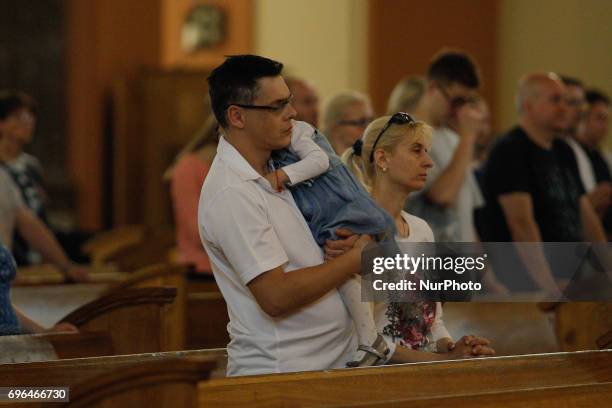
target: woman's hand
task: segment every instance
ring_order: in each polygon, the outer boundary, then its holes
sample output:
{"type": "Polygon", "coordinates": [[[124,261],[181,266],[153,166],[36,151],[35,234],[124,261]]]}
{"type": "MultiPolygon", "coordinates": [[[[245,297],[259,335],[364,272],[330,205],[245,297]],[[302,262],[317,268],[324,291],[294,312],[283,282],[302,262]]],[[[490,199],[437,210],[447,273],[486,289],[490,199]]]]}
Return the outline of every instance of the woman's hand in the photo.
{"type": "Polygon", "coordinates": [[[90,280],[88,269],[86,266],[75,264],[71,264],[63,270],[65,270],[66,280],[69,282],[74,282],[78,283],[87,282],[90,280]]]}
{"type": "Polygon", "coordinates": [[[325,257],[326,260],[332,259],[341,255],[353,248],[360,236],[347,229],[339,228],[335,232],[340,239],[336,240],[327,240],[324,247],[325,257]]]}
{"type": "Polygon", "coordinates": [[[463,336],[459,341],[455,343],[451,341],[447,343],[448,352],[444,353],[451,359],[459,359],[483,356],[491,356],[495,355],[495,350],[489,346],[491,342],[487,339],[476,336],[469,335],[467,336],[463,336]]]}
{"type": "Polygon", "coordinates": [[[47,328],[44,332],[48,333],[63,332],[69,332],[76,333],[79,331],[78,328],[70,323],[65,322],[61,322],[48,329],[47,328]]]}

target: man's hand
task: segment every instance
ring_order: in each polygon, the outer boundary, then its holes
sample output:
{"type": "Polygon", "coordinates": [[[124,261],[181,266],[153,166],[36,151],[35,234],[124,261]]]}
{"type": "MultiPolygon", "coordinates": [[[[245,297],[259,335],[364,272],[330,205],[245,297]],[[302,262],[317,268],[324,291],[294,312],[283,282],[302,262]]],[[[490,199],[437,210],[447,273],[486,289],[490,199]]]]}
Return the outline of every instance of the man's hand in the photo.
{"type": "Polygon", "coordinates": [[[354,247],[360,236],[347,229],[340,228],[335,231],[339,239],[337,240],[327,240],[324,247],[325,255],[326,260],[335,258],[343,254],[347,251],[354,247]]]}
{"type": "Polygon", "coordinates": [[[605,213],[612,201],[612,184],[608,182],[602,182],[593,190],[587,194],[589,200],[596,211],[600,216],[605,213]]]}
{"type": "Polygon", "coordinates": [[[484,117],[483,112],[468,103],[467,103],[456,109],[457,127],[458,134],[463,137],[470,137],[475,141],[481,128],[484,117]]]}
{"type": "Polygon", "coordinates": [[[89,275],[88,268],[84,266],[76,264],[72,264],[64,269],[67,282],[74,282],[78,283],[87,282],[90,280],[89,275]]]}

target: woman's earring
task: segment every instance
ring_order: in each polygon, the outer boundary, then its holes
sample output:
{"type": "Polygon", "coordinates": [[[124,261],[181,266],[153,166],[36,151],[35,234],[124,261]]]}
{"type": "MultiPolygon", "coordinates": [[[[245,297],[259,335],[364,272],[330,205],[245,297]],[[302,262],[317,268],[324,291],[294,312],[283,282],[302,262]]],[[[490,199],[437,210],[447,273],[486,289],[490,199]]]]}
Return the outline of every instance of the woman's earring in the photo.
{"type": "Polygon", "coordinates": [[[386,172],[387,170],[386,166],[385,168],[384,166],[382,169],[383,172],[386,172]]]}

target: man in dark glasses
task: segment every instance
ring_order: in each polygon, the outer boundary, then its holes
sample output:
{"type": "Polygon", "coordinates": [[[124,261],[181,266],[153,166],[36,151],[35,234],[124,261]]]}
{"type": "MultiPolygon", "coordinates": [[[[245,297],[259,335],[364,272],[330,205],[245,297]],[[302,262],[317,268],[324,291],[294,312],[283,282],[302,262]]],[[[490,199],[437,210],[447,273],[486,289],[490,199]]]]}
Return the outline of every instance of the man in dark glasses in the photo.
{"type": "Polygon", "coordinates": [[[428,69],[426,90],[412,113],[418,119],[426,122],[433,126],[435,130],[430,154],[435,164],[429,173],[428,183],[422,193],[411,198],[406,205],[408,211],[425,219],[433,229],[437,242],[472,242],[477,240],[473,219],[473,210],[483,205],[483,199],[472,171],[471,165],[474,155],[474,148],[481,122],[482,112],[476,109],[472,103],[480,83],[478,71],[473,61],[466,53],[458,51],[446,51],[435,56],[428,69]],[[453,131],[449,126],[451,121],[456,125],[453,131]]]}

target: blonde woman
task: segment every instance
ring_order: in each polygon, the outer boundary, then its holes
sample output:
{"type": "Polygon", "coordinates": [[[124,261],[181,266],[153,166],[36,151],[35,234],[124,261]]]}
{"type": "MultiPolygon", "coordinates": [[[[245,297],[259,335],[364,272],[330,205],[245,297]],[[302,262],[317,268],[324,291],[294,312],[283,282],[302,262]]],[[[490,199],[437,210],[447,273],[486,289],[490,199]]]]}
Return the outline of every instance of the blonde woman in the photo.
{"type": "Polygon", "coordinates": [[[198,206],[201,189],[216,152],[217,140],[217,123],[212,114],[187,145],[181,151],[172,165],[163,176],[165,180],[170,181],[171,187],[171,197],[175,216],[178,259],[179,263],[193,265],[197,273],[212,275],[209,258],[202,246],[197,225],[198,206]]]}
{"type": "MultiPolygon", "coordinates": [[[[432,242],[434,238],[432,231],[425,221],[402,210],[408,194],[424,188],[428,170],[434,165],[428,153],[433,130],[423,122],[415,121],[407,113],[400,113],[379,118],[368,126],[361,141],[343,155],[343,161],[364,185],[378,205],[386,210],[394,219],[397,231],[396,242],[432,242]]],[[[494,350],[488,347],[488,340],[472,336],[465,336],[455,344],[442,322],[442,305],[438,302],[400,303],[377,302],[374,306],[374,316],[378,331],[387,337],[387,344],[392,344],[394,349],[390,361],[396,363],[442,360],[494,354],[494,350]]],[[[348,244],[349,238],[344,241],[337,241],[326,246],[327,256],[338,256],[348,244]]]]}
{"type": "Polygon", "coordinates": [[[426,78],[419,76],[410,76],[399,81],[393,89],[389,97],[387,107],[387,114],[391,115],[395,112],[403,112],[412,113],[417,106],[425,92],[427,85],[426,78]]]}

